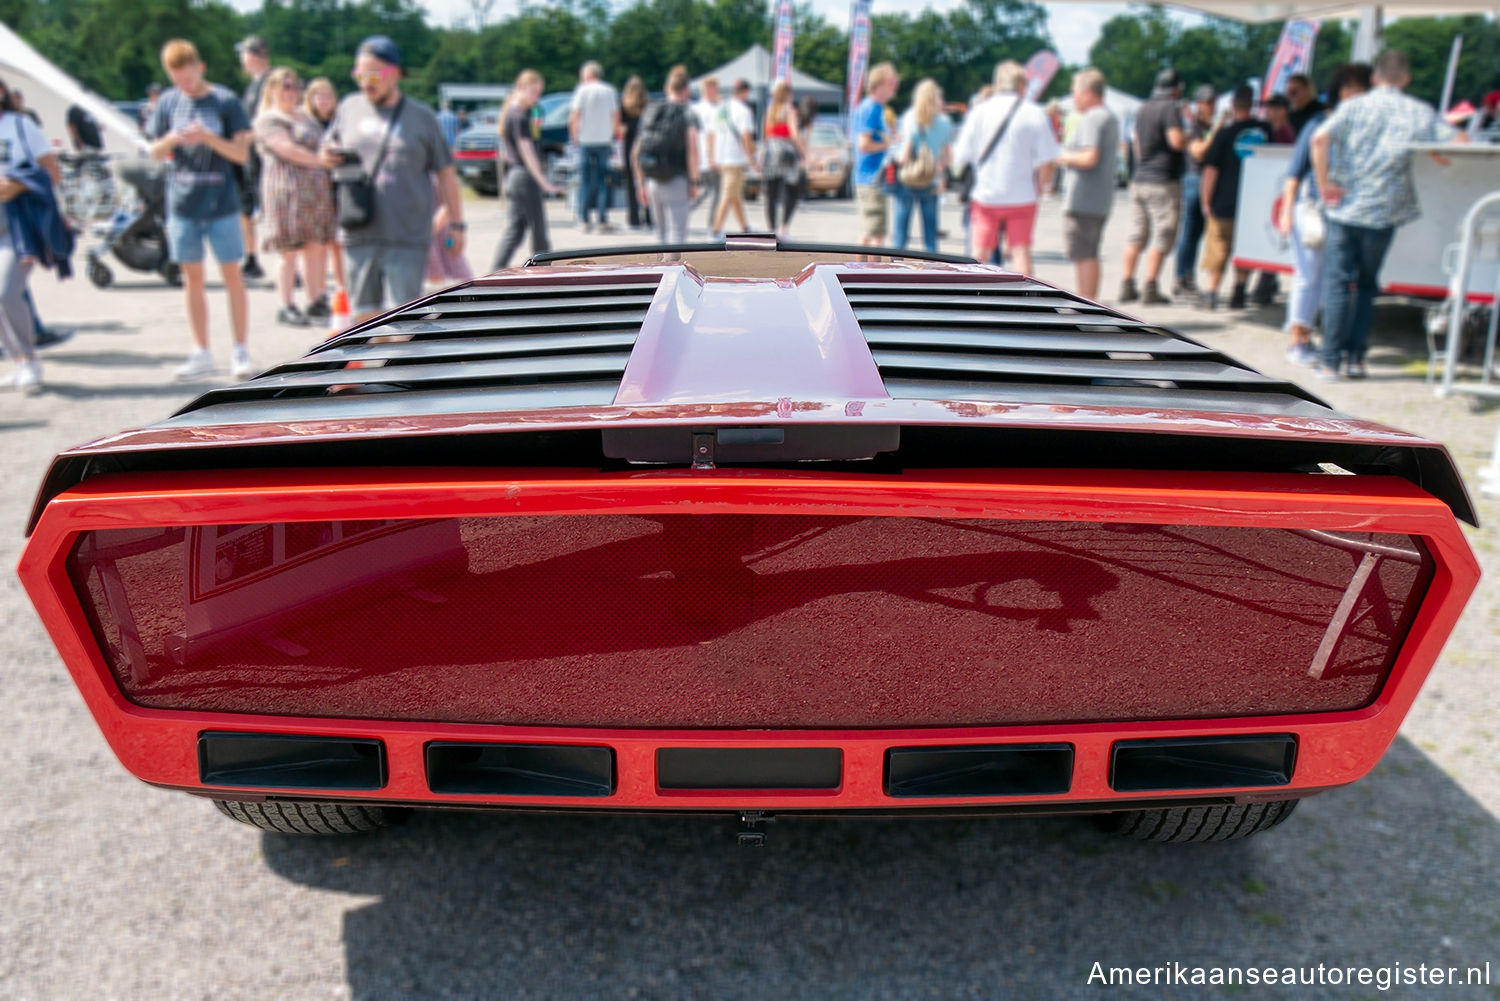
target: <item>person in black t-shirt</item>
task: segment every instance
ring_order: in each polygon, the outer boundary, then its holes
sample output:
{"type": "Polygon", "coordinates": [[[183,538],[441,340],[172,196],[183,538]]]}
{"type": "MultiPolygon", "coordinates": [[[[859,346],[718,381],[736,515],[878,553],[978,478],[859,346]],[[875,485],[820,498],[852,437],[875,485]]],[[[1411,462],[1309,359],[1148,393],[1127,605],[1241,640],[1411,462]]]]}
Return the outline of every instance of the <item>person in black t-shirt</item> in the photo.
{"type": "Polygon", "coordinates": [[[550,250],[544,196],[558,193],[560,189],[549,183],[537,151],[538,126],[534,125],[532,111],[544,88],[544,80],[537,71],[526,69],[519,74],[500,118],[500,157],[505,165],[503,188],[508,203],[506,226],[492,266],[495,271],[506,267],[529,229],[533,255],[550,250]]]}
{"type": "Polygon", "coordinates": [[[1310,78],[1307,74],[1299,73],[1289,77],[1285,90],[1285,95],[1291,106],[1288,118],[1294,134],[1293,141],[1307,123],[1323,111],[1327,110],[1327,106],[1317,98],[1315,90],[1310,78]]]}
{"type": "MultiPolygon", "coordinates": [[[[1202,268],[1206,280],[1202,287],[1200,306],[1211,310],[1217,306],[1217,290],[1230,255],[1238,203],[1241,160],[1253,151],[1254,147],[1271,141],[1270,129],[1265,123],[1250,117],[1255,95],[1250,87],[1242,85],[1234,90],[1232,101],[1232,122],[1218,130],[1203,160],[1201,202],[1207,222],[1202,268]]],[[[1230,308],[1244,308],[1246,301],[1246,284],[1249,273],[1237,267],[1230,308]]]]}
{"type": "Polygon", "coordinates": [[[1135,167],[1130,188],[1130,220],[1122,262],[1123,275],[1119,299],[1122,304],[1139,300],[1148,305],[1167,304],[1171,301],[1160,292],[1157,284],[1163,261],[1175,246],[1181,211],[1181,180],[1184,169],[1183,151],[1186,143],[1178,101],[1181,91],[1181,78],[1174,69],[1165,69],[1157,76],[1153,96],[1137,112],[1134,139],[1135,167]],[[1134,275],[1139,258],[1149,239],[1144,289],[1138,293],[1134,275]]]}
{"type": "Polygon", "coordinates": [[[66,114],[66,122],[68,133],[76,152],[96,152],[102,149],[103,144],[95,119],[84,109],[76,104],[69,107],[66,114]]]}

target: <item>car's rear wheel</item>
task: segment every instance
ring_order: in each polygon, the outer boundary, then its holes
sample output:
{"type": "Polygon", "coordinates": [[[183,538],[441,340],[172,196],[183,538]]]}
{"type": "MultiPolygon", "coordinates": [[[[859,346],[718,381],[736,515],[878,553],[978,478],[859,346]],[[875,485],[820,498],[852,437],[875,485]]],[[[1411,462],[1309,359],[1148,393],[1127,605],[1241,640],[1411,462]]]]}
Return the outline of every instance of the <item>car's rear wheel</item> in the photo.
{"type": "Polygon", "coordinates": [[[344,835],[370,832],[402,821],[410,813],[407,809],[328,802],[298,802],[288,801],[246,802],[214,800],[215,806],[224,814],[238,821],[263,830],[299,835],[344,835]]]}
{"type": "Polygon", "coordinates": [[[1181,844],[1238,840],[1280,824],[1293,812],[1299,800],[1294,799],[1264,803],[1222,806],[1204,806],[1128,811],[1100,815],[1096,820],[1104,830],[1132,839],[1151,842],[1181,844]]]}

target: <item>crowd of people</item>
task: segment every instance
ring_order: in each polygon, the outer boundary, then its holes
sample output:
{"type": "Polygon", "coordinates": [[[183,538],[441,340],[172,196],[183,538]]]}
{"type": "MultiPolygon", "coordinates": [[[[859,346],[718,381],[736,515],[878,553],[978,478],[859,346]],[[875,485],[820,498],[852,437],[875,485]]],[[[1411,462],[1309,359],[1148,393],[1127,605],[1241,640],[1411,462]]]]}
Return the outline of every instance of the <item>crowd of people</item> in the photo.
{"type": "MultiPolygon", "coordinates": [[[[1326,379],[1362,377],[1378,270],[1395,228],[1417,215],[1409,159],[1398,143],[1455,137],[1430,107],[1401,93],[1410,73],[1400,52],[1386,52],[1373,67],[1345,64],[1330,74],[1324,100],[1304,73],[1259,105],[1250,87],[1235,88],[1221,114],[1215,89],[1202,84],[1183,102],[1183,81],[1173,69],[1162,70],[1129,135],[1106,103],[1106,78],[1092,67],[1074,74],[1068,115],[1028,98],[1025,67],[1003,61],[955,125],[936,80],[920,80],[902,111],[890,107],[902,80],[892,63],[874,65],[852,119],[852,179],[863,246],[907,248],[915,219],[925,251],[940,249],[940,198],[956,189],[968,253],[1030,274],[1038,207],[1049,191],[1061,199],[1063,245],[1080,295],[1097,300],[1102,279],[1100,249],[1126,150],[1132,164],[1118,301],[1163,306],[1184,298],[1214,310],[1231,260],[1241,161],[1257,144],[1293,144],[1277,222],[1296,258],[1287,306],[1288,356],[1326,379]],[[1170,298],[1160,284],[1170,260],[1174,279],[1170,298]],[[1312,343],[1321,310],[1322,347],[1312,343]]],[[[340,101],[331,80],[302,81],[291,68],[275,66],[263,39],[248,37],[236,47],[249,84],[241,96],[210,81],[191,41],[171,40],[160,57],[171,86],[153,95],[144,126],[153,159],[170,160],[166,229],[172,261],[180,268],[193,347],[177,376],[192,379],[217,371],[209,340],[203,257],[214,254],[229,304],[232,376],[252,374],[245,280],[263,275],[259,254],[276,255],[277,322],[298,327],[324,323],[331,317],[329,280],[355,323],[421,294],[423,280],[450,283],[467,279],[465,218],[451,152],[464,120],[445,104],[437,112],[402,93],[402,55],[391,39],[376,35],[359,43],[352,75],[358,89],[340,101]]],[[[808,142],[819,105],[778,80],[756,114],[749,81],[700,80],[697,101],[685,66],[672,68],[656,101],[638,76],[617,92],[592,60],[581,68],[567,124],[578,154],[577,220],[584,232],[609,233],[613,151],[622,147],[628,225],[651,228],[662,244],[686,243],[691,213],[706,203],[703,228],[714,237],[751,228],[744,189],[755,165],[769,231],[784,238],[807,188],[808,142]]],[[[539,150],[542,77],[528,68],[516,77],[497,124],[506,219],[492,266],[507,267],[524,241],[534,255],[550,249],[546,198],[557,193],[539,150]]],[[[24,289],[29,262],[58,256],[29,254],[0,231],[0,332],[18,387],[39,387],[38,322],[24,289]]],[[[15,170],[35,167],[34,185],[56,181],[57,160],[14,94],[0,86],[0,159],[8,169],[0,193],[6,203],[24,188],[15,170]]],[[[1268,304],[1276,279],[1235,266],[1227,305],[1268,304]]],[[[79,148],[100,143],[92,119],[69,112],[69,135],[79,148]]]]}

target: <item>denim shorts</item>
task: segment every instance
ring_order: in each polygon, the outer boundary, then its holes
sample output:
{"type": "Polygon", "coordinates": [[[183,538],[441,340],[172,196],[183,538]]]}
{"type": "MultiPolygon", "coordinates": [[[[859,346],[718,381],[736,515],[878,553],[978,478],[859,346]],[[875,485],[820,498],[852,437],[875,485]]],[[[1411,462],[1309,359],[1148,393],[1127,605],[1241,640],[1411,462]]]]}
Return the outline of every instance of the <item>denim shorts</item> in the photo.
{"type": "Polygon", "coordinates": [[[211,246],[215,258],[220,264],[239,263],[245,255],[239,214],[232,214],[210,219],[195,219],[168,215],[167,230],[171,260],[179,264],[201,263],[204,258],[204,240],[211,246]]]}

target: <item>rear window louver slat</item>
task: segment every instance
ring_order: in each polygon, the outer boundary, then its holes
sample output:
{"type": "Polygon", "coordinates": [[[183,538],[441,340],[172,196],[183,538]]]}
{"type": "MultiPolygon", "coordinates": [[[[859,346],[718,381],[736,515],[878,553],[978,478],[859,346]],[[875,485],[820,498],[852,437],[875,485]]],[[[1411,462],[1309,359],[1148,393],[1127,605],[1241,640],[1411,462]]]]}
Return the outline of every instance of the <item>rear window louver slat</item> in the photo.
{"type": "Polygon", "coordinates": [[[1275,414],[1328,414],[1326,404],[1291,383],[1264,375],[1196,341],[1037,282],[1007,278],[989,281],[882,281],[845,276],[841,283],[891,398],[1170,408],[1275,414]]]}
{"type": "MultiPolygon", "coordinates": [[[[254,404],[268,411],[285,407],[304,415],[330,394],[378,394],[386,408],[421,411],[420,395],[461,395],[473,410],[511,410],[524,400],[534,409],[538,390],[545,390],[548,407],[608,405],[612,402],[659,283],[659,276],[617,283],[536,285],[523,283],[463,286],[392,314],[385,322],[334,337],[302,358],[283,364],[245,383],[206,393],[183,411],[214,411],[195,419],[220,418],[254,404]]],[[[337,412],[347,413],[347,398],[337,412]]]]}

